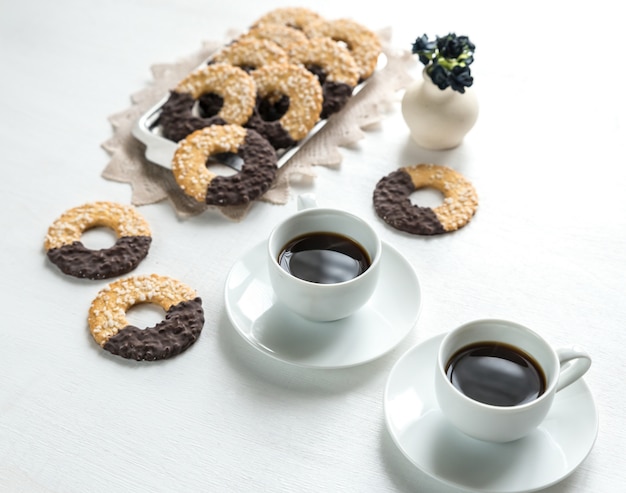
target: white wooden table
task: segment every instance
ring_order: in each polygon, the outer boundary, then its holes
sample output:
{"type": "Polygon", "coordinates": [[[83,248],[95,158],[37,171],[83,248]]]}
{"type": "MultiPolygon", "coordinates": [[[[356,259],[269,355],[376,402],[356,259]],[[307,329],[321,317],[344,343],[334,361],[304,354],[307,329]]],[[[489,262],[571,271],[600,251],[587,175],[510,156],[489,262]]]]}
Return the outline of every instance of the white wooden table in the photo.
{"type": "MultiPolygon", "coordinates": [[[[130,203],[130,187],[100,177],[109,157],[99,145],[112,135],[107,117],[128,107],[130,95],[150,84],[152,63],[173,61],[196,50],[203,40],[222,39],[230,28],[242,29],[279,3],[121,0],[88,5],[76,0],[0,2],[0,144],[4,176],[0,182],[1,290],[3,305],[0,352],[0,490],[8,492],[162,492],[251,491],[457,492],[421,472],[397,449],[384,424],[383,393],[389,373],[400,356],[415,345],[467,321],[485,317],[508,318],[538,330],[557,345],[580,344],[595,360],[586,378],[600,416],[599,435],[590,455],[570,477],[546,490],[552,492],[622,492],[626,481],[626,442],[624,364],[626,309],[626,165],[623,149],[625,131],[621,24],[615,2],[520,2],[512,3],[424,2],[407,7],[404,2],[303,2],[326,17],[350,17],[374,29],[392,27],[394,44],[407,49],[420,34],[467,33],[478,46],[473,71],[481,106],[478,122],[461,147],[447,152],[424,151],[411,142],[397,102],[386,119],[354,147],[341,150],[344,160],[338,169],[319,168],[313,185],[296,187],[287,205],[256,204],[239,224],[211,212],[180,220],[166,202],[139,208],[153,228],[153,248],[136,272],[169,274],[195,287],[204,301],[206,321],[201,337],[186,353],[166,362],[138,364],[110,356],[94,344],[85,321],[90,301],[108,281],[83,281],[62,276],[46,259],[42,241],[51,222],[67,208],[95,199],[130,203]],[[392,352],[370,363],[340,370],[302,368],[276,360],[254,349],[237,334],[224,312],[224,282],[233,263],[266,236],[273,224],[296,210],[296,193],[314,192],[320,203],[354,210],[370,220],[384,240],[403,253],[418,274],[423,295],[420,318],[410,334],[392,352]],[[371,194],[378,179],[401,166],[423,162],[446,163],[473,181],[481,202],[472,223],[455,233],[431,238],[409,236],[388,228],[373,212],[371,194]]],[[[162,315],[143,311],[134,316],[154,323],[162,315]]]]}

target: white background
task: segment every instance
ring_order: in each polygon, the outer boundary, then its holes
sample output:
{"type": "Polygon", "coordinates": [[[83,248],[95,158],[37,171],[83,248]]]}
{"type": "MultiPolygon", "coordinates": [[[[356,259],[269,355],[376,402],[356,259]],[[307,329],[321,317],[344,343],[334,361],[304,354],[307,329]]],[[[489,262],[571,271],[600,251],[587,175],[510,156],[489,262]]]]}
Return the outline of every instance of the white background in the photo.
{"type": "Polygon", "coordinates": [[[204,302],[206,324],[199,340],[186,353],[163,363],[137,363],[115,358],[93,343],[86,321],[90,301],[108,281],[76,280],[60,274],[46,259],[42,242],[48,227],[64,210],[95,199],[130,203],[129,185],[104,180],[100,175],[109,159],[100,144],[112,135],[107,117],[130,105],[129,96],[151,83],[150,64],[167,61],[168,64],[199,49],[202,40],[221,40],[231,28],[244,29],[271,8],[291,2],[181,0],[0,0],[0,491],[42,492],[317,491],[382,492],[453,491],[414,469],[395,447],[384,426],[382,395],[389,369],[410,346],[470,320],[497,316],[523,323],[546,335],[556,346],[579,343],[595,360],[586,378],[600,412],[600,434],[589,457],[571,477],[548,489],[551,493],[622,491],[626,482],[626,184],[624,150],[626,97],[624,94],[623,34],[616,2],[385,2],[320,1],[303,3],[328,18],[351,17],[373,29],[393,28],[393,44],[408,49],[419,34],[467,34],[476,43],[476,61],[471,69],[481,104],[478,122],[462,146],[449,152],[427,152],[413,144],[397,104],[383,122],[351,149],[343,149],[340,169],[320,168],[312,186],[295,191],[287,205],[256,204],[239,224],[212,212],[180,220],[166,201],[139,209],[151,224],[154,239],[149,256],[135,272],[171,275],[196,288],[204,302]],[[320,203],[354,210],[369,219],[386,242],[391,243],[413,263],[423,290],[422,315],[407,340],[376,362],[345,370],[306,370],[271,359],[256,351],[236,334],[224,311],[223,286],[232,263],[295,209],[295,192],[312,191],[320,203]],[[473,181],[481,202],[472,222],[459,232],[432,238],[407,236],[388,227],[374,215],[371,198],[376,181],[398,167],[426,161],[450,165],[473,181]]]}

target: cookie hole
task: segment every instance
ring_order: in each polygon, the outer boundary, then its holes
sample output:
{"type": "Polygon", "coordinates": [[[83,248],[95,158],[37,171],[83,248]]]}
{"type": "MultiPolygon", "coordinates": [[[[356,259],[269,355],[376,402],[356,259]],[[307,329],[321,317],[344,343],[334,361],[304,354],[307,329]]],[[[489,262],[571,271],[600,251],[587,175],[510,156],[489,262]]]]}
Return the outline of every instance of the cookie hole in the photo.
{"type": "Polygon", "coordinates": [[[349,52],[351,49],[351,47],[349,43],[343,39],[336,38],[332,38],[333,40],[334,41],[343,48],[347,49],[349,52]]]}
{"type": "Polygon", "coordinates": [[[87,248],[93,250],[107,249],[113,247],[117,240],[117,236],[112,229],[105,227],[95,227],[85,231],[81,236],[81,243],[87,248]]]}
{"type": "Polygon", "coordinates": [[[140,329],[144,329],[153,327],[164,320],[165,316],[165,311],[159,305],[152,303],[139,303],[129,308],[126,313],[126,318],[130,325],[132,325],[140,329]]]}
{"type": "Polygon", "coordinates": [[[289,108],[289,97],[285,95],[276,93],[272,93],[258,99],[257,102],[257,107],[259,115],[264,121],[278,121],[286,113],[289,108]]]}
{"type": "Polygon", "coordinates": [[[248,73],[250,73],[258,68],[258,67],[251,65],[243,64],[239,64],[241,65],[236,65],[243,70],[248,73]]]}
{"type": "Polygon", "coordinates": [[[207,93],[201,95],[196,101],[192,110],[192,114],[195,114],[203,118],[209,118],[217,115],[222,108],[225,100],[219,95],[214,93],[207,93]]]}
{"type": "Polygon", "coordinates": [[[317,77],[319,81],[322,86],[325,82],[327,77],[327,74],[323,67],[319,65],[315,64],[307,64],[306,69],[317,77]]]}
{"type": "Polygon", "coordinates": [[[434,208],[439,206],[443,204],[444,199],[444,195],[438,190],[434,188],[429,187],[425,187],[417,190],[412,193],[409,197],[410,202],[414,205],[421,207],[427,207],[434,208]]]}
{"type": "Polygon", "coordinates": [[[214,173],[223,176],[231,176],[241,171],[244,162],[242,158],[235,153],[227,152],[222,153],[217,153],[212,155],[207,159],[206,166],[214,173]]]}

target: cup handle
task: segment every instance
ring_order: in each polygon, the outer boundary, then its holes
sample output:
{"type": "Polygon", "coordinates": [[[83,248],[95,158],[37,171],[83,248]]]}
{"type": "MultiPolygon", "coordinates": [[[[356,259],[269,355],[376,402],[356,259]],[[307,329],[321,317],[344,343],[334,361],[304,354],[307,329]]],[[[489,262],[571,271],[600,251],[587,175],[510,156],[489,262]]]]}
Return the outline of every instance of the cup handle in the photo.
{"type": "Polygon", "coordinates": [[[316,196],[312,193],[304,193],[306,194],[301,194],[297,196],[297,207],[298,211],[311,208],[317,207],[316,196]]]}
{"type": "Polygon", "coordinates": [[[563,389],[577,380],[587,372],[591,365],[591,358],[588,353],[579,348],[571,347],[573,348],[561,348],[556,350],[560,365],[560,372],[556,390],[557,392],[563,389]]]}

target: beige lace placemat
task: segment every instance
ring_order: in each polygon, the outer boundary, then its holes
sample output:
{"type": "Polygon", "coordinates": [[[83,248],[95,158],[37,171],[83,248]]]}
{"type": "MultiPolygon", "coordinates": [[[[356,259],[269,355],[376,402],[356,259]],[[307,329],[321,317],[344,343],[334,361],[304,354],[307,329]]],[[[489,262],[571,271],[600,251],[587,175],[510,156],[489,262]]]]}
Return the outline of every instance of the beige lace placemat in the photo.
{"type": "MultiPolygon", "coordinates": [[[[168,200],[178,215],[187,216],[199,214],[210,208],[233,220],[239,220],[243,218],[251,205],[221,208],[203,205],[183,193],[177,184],[170,169],[148,161],[145,156],[145,145],[134,138],[131,132],[135,123],[143,114],[160,101],[179,80],[200,64],[224,44],[216,42],[205,42],[196,53],[170,64],[158,64],[150,67],[154,80],[150,86],[132,95],[130,107],[109,117],[114,135],[102,144],[111,158],[101,175],[107,179],[130,184],[132,189],[132,203],[137,206],[168,200]]],[[[343,159],[338,147],[352,145],[365,136],[364,130],[382,120],[394,101],[397,91],[406,87],[412,78],[408,73],[415,63],[414,58],[409,51],[391,49],[391,30],[387,29],[378,33],[383,45],[383,52],[387,60],[386,64],[369,78],[360,91],[352,97],[340,112],[331,116],[313,137],[300,146],[299,150],[281,166],[275,183],[260,200],[276,204],[284,204],[289,200],[290,183],[315,179],[314,166],[338,167],[343,159]]]]}

